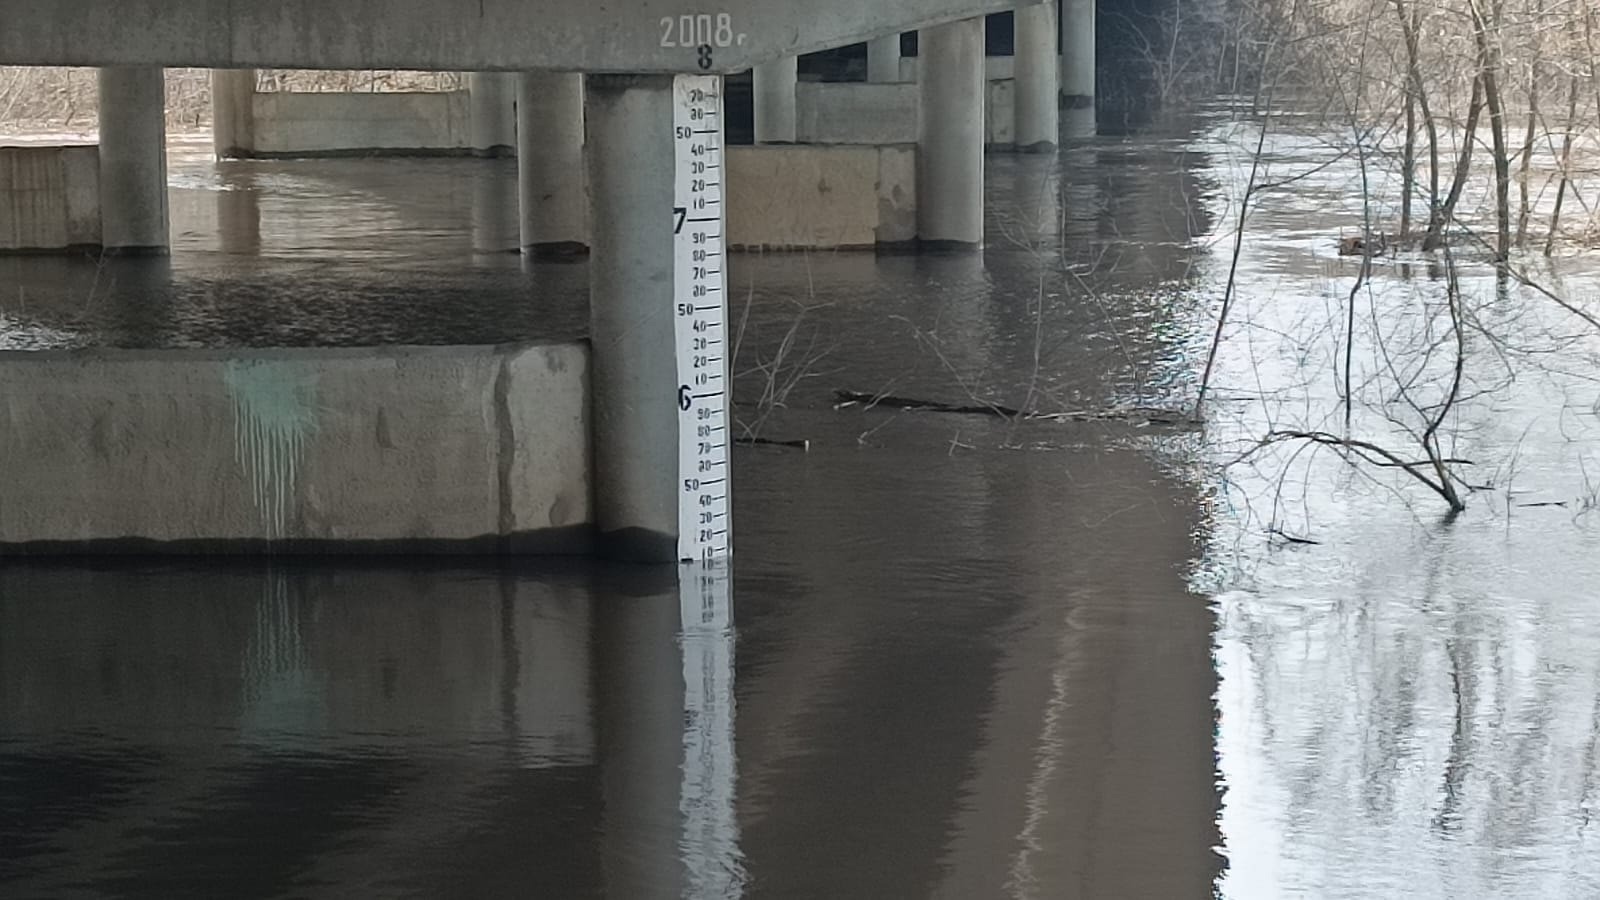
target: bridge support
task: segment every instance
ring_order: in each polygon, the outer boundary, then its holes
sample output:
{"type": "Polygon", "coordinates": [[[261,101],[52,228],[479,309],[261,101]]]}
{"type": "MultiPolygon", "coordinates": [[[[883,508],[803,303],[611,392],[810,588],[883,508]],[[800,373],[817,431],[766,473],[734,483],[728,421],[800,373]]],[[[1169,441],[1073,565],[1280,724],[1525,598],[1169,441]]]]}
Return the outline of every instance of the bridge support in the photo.
{"type": "Polygon", "coordinates": [[[254,98],[256,91],[257,73],[255,69],[218,69],[211,72],[214,152],[217,159],[232,158],[248,155],[255,146],[254,98]]]}
{"type": "Polygon", "coordinates": [[[917,173],[918,187],[918,238],[925,244],[980,249],[983,243],[983,218],[985,54],[984,19],[974,18],[926,29],[920,35],[919,85],[921,104],[917,173]]]}
{"type": "Polygon", "coordinates": [[[673,77],[666,75],[592,75],[587,78],[585,158],[589,174],[593,264],[590,268],[594,474],[596,523],[602,551],[611,557],[644,562],[677,561],[677,427],[672,210],[674,204],[673,77]]]}
{"type": "Polygon", "coordinates": [[[1049,152],[1055,148],[1059,140],[1058,73],[1056,12],[1054,1],[1020,7],[1014,13],[1015,147],[1023,152],[1049,152]]]}
{"type": "Polygon", "coordinates": [[[470,72],[467,78],[470,101],[470,148],[475,155],[490,157],[510,157],[516,150],[515,122],[516,75],[510,73],[494,72],[470,72]]]}
{"type": "Polygon", "coordinates": [[[901,80],[901,35],[897,32],[868,42],[867,57],[867,81],[873,83],[893,83],[901,80]]]}
{"type": "Polygon", "coordinates": [[[1069,109],[1093,108],[1096,91],[1096,0],[1062,0],[1060,25],[1061,37],[1061,64],[1060,87],[1063,107],[1069,109]]]}
{"type": "Polygon", "coordinates": [[[792,143],[796,141],[797,125],[796,101],[798,56],[786,56],[776,61],[756,66],[753,70],[754,114],[754,135],[756,143],[792,143]]]}
{"type": "Polygon", "coordinates": [[[107,253],[134,255],[166,255],[170,247],[164,115],[164,71],[160,66],[101,68],[98,73],[102,242],[107,253]]]}
{"type": "Polygon", "coordinates": [[[531,256],[570,256],[587,252],[589,240],[587,206],[584,177],[584,75],[575,73],[526,72],[518,76],[517,125],[520,219],[520,242],[524,253],[531,256]]]}

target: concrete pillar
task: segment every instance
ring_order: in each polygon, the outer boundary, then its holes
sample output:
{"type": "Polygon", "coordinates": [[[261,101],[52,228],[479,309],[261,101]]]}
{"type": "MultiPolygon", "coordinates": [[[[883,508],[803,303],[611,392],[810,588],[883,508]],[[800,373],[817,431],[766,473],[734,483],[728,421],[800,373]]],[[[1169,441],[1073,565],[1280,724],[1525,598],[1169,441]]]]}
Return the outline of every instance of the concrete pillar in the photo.
{"type": "Polygon", "coordinates": [[[568,256],[587,252],[589,242],[584,157],[584,91],[582,74],[530,72],[519,75],[517,127],[520,217],[520,243],[525,254],[536,256],[568,256]]]}
{"type": "Polygon", "coordinates": [[[142,66],[99,69],[100,190],[103,243],[107,253],[165,255],[170,246],[164,115],[164,69],[142,66]]]}
{"type": "Polygon", "coordinates": [[[507,157],[514,154],[516,146],[516,73],[486,72],[470,72],[467,79],[470,98],[470,142],[473,153],[480,156],[507,157]]]}
{"type": "Polygon", "coordinates": [[[674,351],[672,210],[674,202],[673,77],[664,75],[592,75],[587,77],[585,158],[589,179],[592,261],[590,267],[595,512],[602,551],[615,558],[649,562],[676,562],[677,521],[676,366],[674,351]]]}
{"type": "Polygon", "coordinates": [[[1014,13],[1015,145],[1018,150],[1026,152],[1047,152],[1054,149],[1059,140],[1058,74],[1056,11],[1054,1],[1019,7],[1014,13]]]}
{"type": "Polygon", "coordinates": [[[1061,0],[1061,64],[1060,87],[1063,107],[1068,109],[1093,108],[1096,89],[1096,0],[1061,0]]]}
{"type": "Polygon", "coordinates": [[[925,29],[920,35],[919,76],[921,107],[917,170],[918,192],[918,237],[923,243],[981,248],[983,235],[983,194],[985,126],[985,57],[984,20],[980,17],[925,29]]]}
{"type": "Polygon", "coordinates": [[[901,80],[901,35],[897,32],[868,42],[867,59],[867,80],[872,83],[893,83],[901,80]]]}
{"type": "Polygon", "coordinates": [[[252,156],[255,144],[254,98],[256,91],[257,73],[255,69],[217,69],[211,71],[214,153],[218,159],[252,156]]]}
{"type": "Polygon", "coordinates": [[[797,128],[796,96],[798,56],[787,56],[776,61],[754,67],[753,73],[754,115],[754,136],[757,143],[791,143],[796,140],[797,128]]]}

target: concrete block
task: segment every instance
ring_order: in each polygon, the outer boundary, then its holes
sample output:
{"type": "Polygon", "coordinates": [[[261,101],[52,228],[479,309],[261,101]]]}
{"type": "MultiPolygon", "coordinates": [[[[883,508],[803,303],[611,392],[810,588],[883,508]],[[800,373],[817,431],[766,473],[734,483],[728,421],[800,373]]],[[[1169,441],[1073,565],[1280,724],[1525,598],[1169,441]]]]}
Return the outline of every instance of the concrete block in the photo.
{"type": "Polygon", "coordinates": [[[25,145],[0,147],[0,252],[60,252],[98,249],[102,241],[99,196],[99,149],[93,145],[25,145]]]}
{"type": "Polygon", "coordinates": [[[586,544],[589,519],[587,347],[568,346],[275,350],[238,354],[210,351],[115,351],[0,353],[0,553],[88,550],[266,551],[281,550],[572,550],[586,544]]]}
{"type": "MultiPolygon", "coordinates": [[[[1008,80],[1014,77],[1014,57],[1007,55],[985,56],[985,79],[990,80],[1008,80]]],[[[901,81],[916,82],[919,77],[920,56],[906,56],[901,59],[901,81]]]]}
{"type": "Polygon", "coordinates": [[[593,521],[591,463],[587,436],[591,433],[589,416],[590,404],[589,357],[586,345],[549,345],[506,354],[502,397],[512,447],[504,492],[509,519],[500,523],[502,533],[517,534],[585,526],[593,521]],[[548,391],[550,383],[566,386],[562,391],[548,391]],[[572,435],[585,436],[585,440],[570,440],[572,435]]]}
{"type": "Polygon", "coordinates": [[[863,249],[910,240],[915,235],[915,146],[825,145],[729,146],[728,234],[730,247],[749,249],[863,249]]]}
{"type": "Polygon", "coordinates": [[[444,92],[262,92],[254,95],[254,145],[249,155],[264,157],[307,157],[363,155],[452,155],[469,153],[471,140],[470,94],[465,91],[444,92]]]}
{"type": "MultiPolygon", "coordinates": [[[[797,140],[803,143],[828,144],[887,144],[914,143],[918,140],[920,116],[920,91],[917,83],[802,82],[797,89],[797,140]]],[[[985,139],[988,146],[1011,147],[1015,141],[1015,99],[1014,82],[1008,78],[988,80],[985,109],[985,139]]]]}
{"type": "Polygon", "coordinates": [[[914,146],[909,145],[879,146],[879,168],[877,190],[879,210],[877,240],[880,245],[902,244],[915,240],[917,224],[916,163],[917,159],[914,146]]]}
{"type": "Polygon", "coordinates": [[[803,143],[874,144],[915,143],[918,135],[919,91],[915,83],[801,82],[797,88],[797,140],[803,143]]]}

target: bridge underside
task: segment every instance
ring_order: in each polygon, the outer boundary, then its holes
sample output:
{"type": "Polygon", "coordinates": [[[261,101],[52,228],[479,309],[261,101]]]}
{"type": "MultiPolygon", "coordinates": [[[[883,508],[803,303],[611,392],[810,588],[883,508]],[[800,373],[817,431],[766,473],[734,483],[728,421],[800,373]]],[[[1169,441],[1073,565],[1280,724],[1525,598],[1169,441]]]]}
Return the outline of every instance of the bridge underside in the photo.
{"type": "Polygon", "coordinates": [[[615,73],[734,72],[770,60],[1027,5],[1027,0],[832,0],[799,4],[786,0],[741,0],[712,13],[695,0],[233,0],[227,3],[199,0],[0,0],[0,64],[105,66],[146,65],[227,68],[268,67],[324,69],[541,70],[615,73]]]}

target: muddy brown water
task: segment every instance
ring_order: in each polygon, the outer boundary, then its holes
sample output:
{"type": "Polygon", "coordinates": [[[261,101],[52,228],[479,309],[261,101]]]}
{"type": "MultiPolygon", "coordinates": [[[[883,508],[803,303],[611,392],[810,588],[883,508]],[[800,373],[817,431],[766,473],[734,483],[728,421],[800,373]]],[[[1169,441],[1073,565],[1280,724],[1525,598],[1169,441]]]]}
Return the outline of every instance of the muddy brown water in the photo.
{"type": "MultiPolygon", "coordinates": [[[[733,319],[743,322],[738,417],[770,438],[810,440],[811,451],[745,446],[735,458],[736,547],[728,629],[685,629],[675,573],[578,561],[64,562],[0,566],[0,892],[9,897],[679,896],[864,897],[1599,897],[1600,544],[1584,501],[1595,464],[1593,348],[1570,321],[1544,311],[1500,324],[1532,362],[1473,368],[1482,391],[1451,422],[1485,487],[1464,516],[1446,521],[1424,489],[1285,445],[1222,469],[1271,426],[1317,426],[1341,415],[1327,334],[1355,272],[1336,255],[1336,231],[1359,221],[1336,167],[1268,195],[1246,226],[1237,315],[1217,364],[1217,407],[1203,430],[1102,422],[1027,422],[831,405],[836,388],[1054,411],[1191,400],[1228,272],[1248,128],[1221,111],[1159,129],[1074,143],[1055,158],[988,156],[989,250],[978,256],[742,255],[733,270],[733,319]]],[[[199,143],[178,143],[172,164],[176,244],[168,262],[0,260],[0,345],[11,349],[479,342],[582,335],[586,264],[524,266],[511,254],[473,254],[473,233],[505,228],[505,211],[472,207],[499,164],[455,160],[209,163],[199,143]]],[[[1399,440],[1376,348],[1430,347],[1406,312],[1435,290],[1422,263],[1384,262],[1360,328],[1364,432],[1399,440]]],[[[1573,255],[1548,270],[1577,294],[1600,278],[1600,267],[1573,255]]],[[[1283,140],[1279,166],[1315,166],[1326,145],[1283,140]]],[[[1494,293],[1493,279],[1469,268],[1467,290],[1494,293]]]]}

